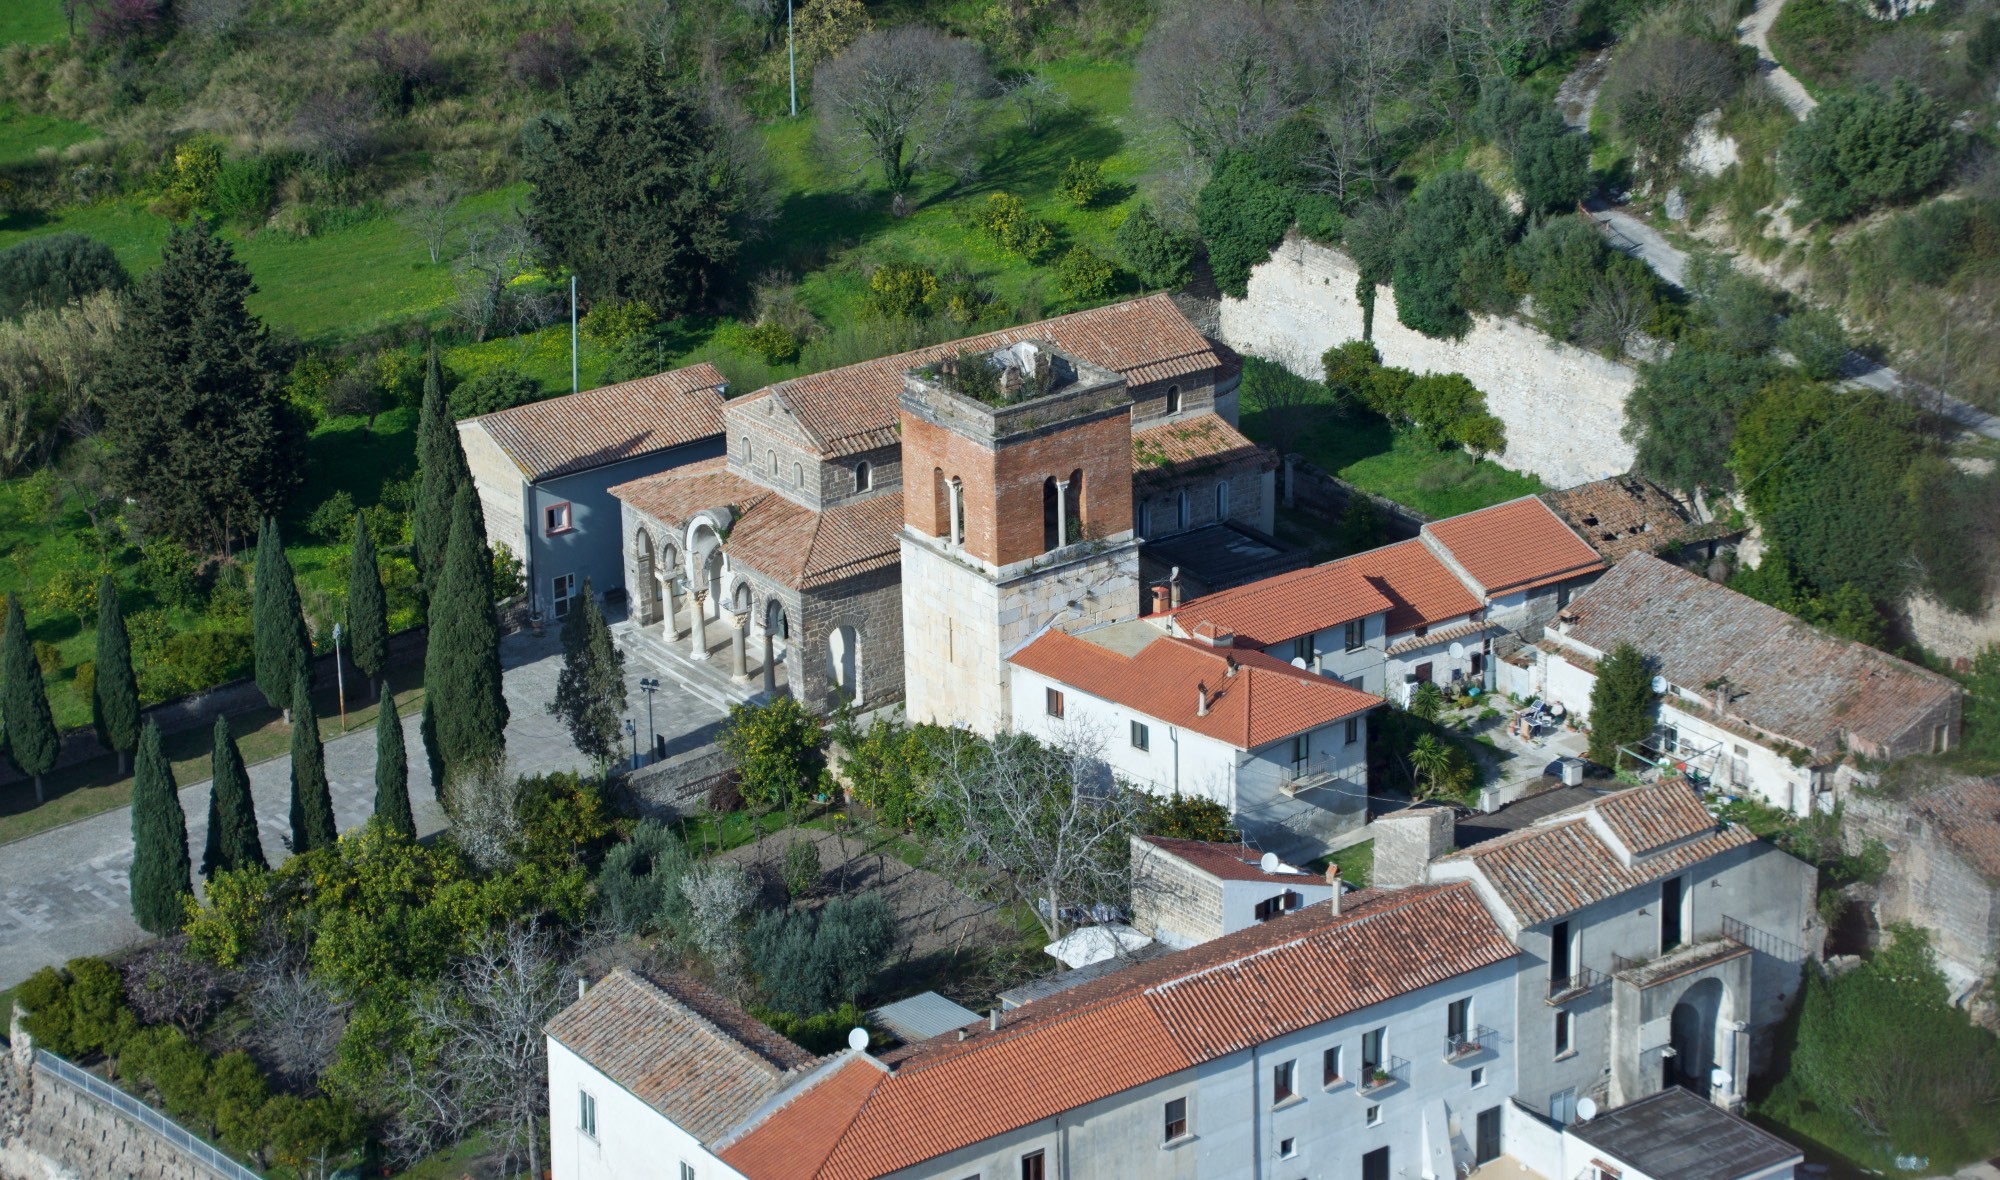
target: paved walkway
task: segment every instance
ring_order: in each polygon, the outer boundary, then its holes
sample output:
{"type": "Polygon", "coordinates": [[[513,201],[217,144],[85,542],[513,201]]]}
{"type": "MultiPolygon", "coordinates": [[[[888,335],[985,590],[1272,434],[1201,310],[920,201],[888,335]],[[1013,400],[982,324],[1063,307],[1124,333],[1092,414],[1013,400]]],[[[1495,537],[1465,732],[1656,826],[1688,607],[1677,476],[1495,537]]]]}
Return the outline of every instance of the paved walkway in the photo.
{"type": "Polygon", "coordinates": [[[1757,70],[1778,97],[1798,119],[1804,120],[1818,104],[1798,79],[1775,60],[1769,47],[1768,34],[1782,10],[1785,0],[1759,0],[1758,6],[1737,26],[1738,42],[1752,47],[1757,53],[1757,70]]]}
{"type": "MultiPolygon", "coordinates": [[[[129,808],[120,808],[0,847],[0,988],[11,987],[43,965],[83,955],[104,954],[147,938],[130,918],[128,875],[132,846],[129,808]]],[[[546,712],[560,667],[560,643],[553,630],[539,638],[524,632],[504,639],[505,688],[511,711],[508,739],[509,767],[520,775],[586,768],[587,760],[576,750],[557,719],[546,712]]],[[[675,753],[709,740],[725,711],[712,695],[692,687],[639,651],[627,656],[629,711],[643,743],[647,733],[646,700],[636,684],[641,676],[658,676],[663,684],[654,702],[654,722],[675,753]]],[[[372,725],[326,742],[326,758],[337,818],[343,830],[356,828],[372,813],[375,738],[372,725]]],[[[254,765],[249,771],[267,858],[275,865],[289,854],[289,756],[254,765]]],[[[412,801],[420,834],[443,828],[445,819],[432,794],[415,714],[404,719],[412,801]]],[[[205,842],[209,784],[205,781],[185,787],[180,792],[196,866],[205,842]]]]}

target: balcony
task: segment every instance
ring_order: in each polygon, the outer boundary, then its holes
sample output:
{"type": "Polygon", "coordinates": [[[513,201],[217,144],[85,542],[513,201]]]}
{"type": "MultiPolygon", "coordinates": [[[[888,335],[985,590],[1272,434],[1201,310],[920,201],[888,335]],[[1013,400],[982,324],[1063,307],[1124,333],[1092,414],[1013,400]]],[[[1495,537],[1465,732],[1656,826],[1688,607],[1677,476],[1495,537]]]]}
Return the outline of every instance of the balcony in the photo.
{"type": "Polygon", "coordinates": [[[1446,1036],[1444,1059],[1447,1063],[1454,1063],[1482,1055],[1496,1048],[1498,1042],[1495,1030],[1482,1026],[1477,1026],[1460,1035],[1446,1036]]]}
{"type": "Polygon", "coordinates": [[[1304,791],[1332,785],[1341,779],[1334,759],[1327,756],[1317,756],[1304,761],[1287,764],[1280,768],[1280,789],[1285,795],[1293,797],[1304,791]]]}
{"type": "Polygon", "coordinates": [[[1603,985],[1609,978],[1602,973],[1586,967],[1578,969],[1577,973],[1566,977],[1550,979],[1545,1003],[1551,1006],[1567,1003],[1584,995],[1603,985]]]}
{"type": "Polygon", "coordinates": [[[1356,1086],[1356,1093],[1366,1098],[1372,1098],[1396,1086],[1407,1082],[1409,1061],[1392,1055],[1384,1062],[1374,1065],[1365,1064],[1356,1086]]]}

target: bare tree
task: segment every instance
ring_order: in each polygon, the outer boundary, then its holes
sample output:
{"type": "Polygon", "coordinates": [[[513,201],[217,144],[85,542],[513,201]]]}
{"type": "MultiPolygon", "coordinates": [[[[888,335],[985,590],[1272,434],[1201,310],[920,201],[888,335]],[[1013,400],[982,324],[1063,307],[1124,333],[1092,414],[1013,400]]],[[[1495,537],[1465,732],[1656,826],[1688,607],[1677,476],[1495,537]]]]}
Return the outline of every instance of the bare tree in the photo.
{"type": "Polygon", "coordinates": [[[455,312],[481,342],[509,313],[513,281],[528,269],[532,239],[518,217],[487,217],[477,219],[465,225],[460,256],[455,263],[455,279],[458,295],[455,312]]]}
{"type": "Polygon", "coordinates": [[[1008,103],[1016,108],[1021,114],[1024,127],[1031,132],[1038,130],[1043,120],[1068,107],[1068,96],[1040,74],[1025,73],[1006,85],[1005,96],[1008,103]]]}
{"type": "Polygon", "coordinates": [[[223,1002],[219,973],[211,962],[188,952],[185,936],[176,936],[144,946],[120,964],[127,1001],[143,1024],[171,1023],[190,1037],[223,1002]]]}
{"type": "Polygon", "coordinates": [[[440,262],[459,221],[458,205],[464,194],[463,186],[437,172],[433,172],[399,191],[395,199],[399,221],[415,235],[425,247],[432,265],[440,262]]]}
{"type": "Polygon", "coordinates": [[[1018,900],[1029,905],[1052,942],[1097,905],[1122,905],[1129,897],[1129,837],[1138,828],[1139,806],[1135,796],[1115,785],[1102,759],[1103,735],[1074,726],[1048,745],[1021,734],[1004,735],[990,742],[969,739],[950,746],[930,790],[933,805],[952,820],[945,825],[947,849],[963,868],[989,872],[1018,900]]]}
{"type": "Polygon", "coordinates": [[[1578,341],[1608,356],[1615,357],[1624,354],[1635,335],[1642,331],[1654,310],[1650,295],[1624,271],[1613,271],[1596,282],[1588,302],[1578,320],[1575,331],[1578,341]]]}
{"type": "Polygon", "coordinates": [[[1210,161],[1266,132],[1301,107],[1308,94],[1294,51],[1294,30],[1285,26],[1286,7],[1261,5],[1250,0],[1221,0],[1215,3],[1183,3],[1157,21],[1148,32],[1138,61],[1137,103],[1172,130],[1185,151],[1210,161]]]}
{"type": "Polygon", "coordinates": [[[370,97],[357,90],[311,96],[292,118],[291,131],[295,146],[310,162],[329,175],[344,172],[364,156],[373,140],[375,105],[370,97]]]}
{"type": "Polygon", "coordinates": [[[866,33],[842,54],[822,64],[815,72],[813,91],[822,133],[830,145],[848,155],[858,169],[870,161],[879,163],[890,191],[905,192],[918,172],[936,167],[964,169],[969,165],[971,139],[996,84],[979,48],[926,26],[901,26],[890,30],[866,33]]]}
{"type": "Polygon", "coordinates": [[[489,871],[511,866],[521,829],[518,807],[522,791],[521,778],[508,773],[503,763],[465,768],[448,775],[442,803],[452,819],[452,841],[478,866],[489,871]]]}
{"type": "Polygon", "coordinates": [[[1600,98],[1614,116],[1621,132],[1634,142],[1647,179],[1659,187],[1681,167],[1688,138],[1701,115],[1725,102],[1742,85],[1743,73],[1732,47],[1712,39],[1670,31],[1641,35],[1621,49],[1611,65],[1600,98]]]}
{"type": "Polygon", "coordinates": [[[247,976],[256,981],[250,991],[249,1007],[261,1043],[278,1071],[293,1082],[306,1083],[316,1079],[331,1062],[345,1028],[347,1005],[335,998],[328,988],[312,977],[300,947],[289,942],[272,948],[249,965],[247,976]]]}
{"type": "Polygon", "coordinates": [[[116,354],[124,321],[123,304],[116,292],[104,291],[55,310],[30,309],[16,322],[0,321],[0,475],[12,475],[49,460],[65,424],[94,414],[96,392],[116,354]]]}
{"type": "Polygon", "coordinates": [[[742,970],[742,924],[756,893],[742,867],[731,862],[708,861],[695,865],[681,880],[679,888],[688,905],[687,938],[723,978],[733,983],[740,982],[742,970]]]}

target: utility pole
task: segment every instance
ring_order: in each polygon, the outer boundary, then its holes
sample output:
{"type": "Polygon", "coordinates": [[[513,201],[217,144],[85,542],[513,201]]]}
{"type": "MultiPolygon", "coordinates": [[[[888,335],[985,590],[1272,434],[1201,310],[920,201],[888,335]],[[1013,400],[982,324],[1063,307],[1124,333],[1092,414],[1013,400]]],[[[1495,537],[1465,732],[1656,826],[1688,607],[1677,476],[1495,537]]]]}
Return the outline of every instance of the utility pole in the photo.
{"type": "Polygon", "coordinates": [[[787,0],[787,22],[788,64],[790,83],[790,111],[792,118],[798,115],[796,91],[796,61],[793,10],[795,0],[787,0]]]}
{"type": "Polygon", "coordinates": [[[572,273],[570,285],[572,344],[572,394],[579,392],[577,328],[577,277],[572,273]]]}
{"type": "Polygon", "coordinates": [[[660,687],[660,681],[656,678],[647,677],[640,680],[639,687],[646,697],[648,713],[649,752],[658,750],[658,742],[654,719],[654,695],[660,687]]]}

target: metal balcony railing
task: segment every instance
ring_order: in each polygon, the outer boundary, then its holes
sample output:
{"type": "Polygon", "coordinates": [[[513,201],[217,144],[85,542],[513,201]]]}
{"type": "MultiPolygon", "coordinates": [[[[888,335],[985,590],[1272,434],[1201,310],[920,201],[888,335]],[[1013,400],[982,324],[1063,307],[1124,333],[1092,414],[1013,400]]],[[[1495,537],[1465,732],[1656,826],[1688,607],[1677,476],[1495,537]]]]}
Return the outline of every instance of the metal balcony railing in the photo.
{"type": "Polygon", "coordinates": [[[133,1096],[53,1053],[37,1048],[35,1052],[35,1066],[152,1132],[163,1143],[224,1180],[261,1180],[257,1173],[236,1162],[215,1147],[133,1096]]]}
{"type": "Polygon", "coordinates": [[[1409,1062],[1405,1059],[1392,1056],[1385,1061],[1371,1067],[1365,1066],[1356,1084],[1357,1093],[1365,1097],[1371,1097],[1399,1084],[1407,1083],[1409,1062]]]}
{"type": "Polygon", "coordinates": [[[1546,1004],[1555,1005],[1567,1002],[1586,994],[1605,983],[1608,977],[1602,973],[1586,967],[1581,967],[1571,976],[1549,979],[1546,1004]]]}
{"type": "Polygon", "coordinates": [[[1497,1035],[1494,1029],[1482,1026],[1477,1026],[1460,1035],[1447,1035],[1444,1055],[1446,1062],[1455,1062],[1483,1054],[1497,1047],[1497,1035]]]}
{"type": "Polygon", "coordinates": [[[1804,949],[1786,940],[1757,928],[1725,914],[1722,919],[1721,928],[1723,935],[1736,941],[1753,950],[1789,963],[1803,962],[1808,955],[1804,949]]]}

